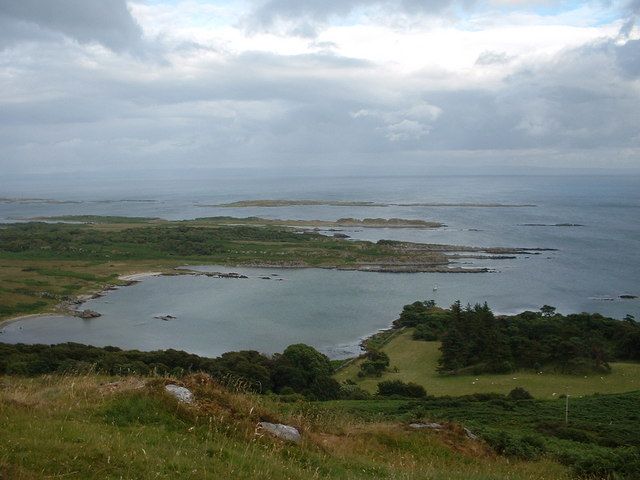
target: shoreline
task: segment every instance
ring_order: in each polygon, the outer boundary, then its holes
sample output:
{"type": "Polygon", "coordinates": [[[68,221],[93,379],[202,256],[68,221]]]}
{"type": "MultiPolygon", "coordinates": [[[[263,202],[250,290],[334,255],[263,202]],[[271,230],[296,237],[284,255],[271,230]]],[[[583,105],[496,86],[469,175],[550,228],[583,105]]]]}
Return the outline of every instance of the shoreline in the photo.
{"type": "MultiPolygon", "coordinates": [[[[94,298],[104,296],[107,292],[118,288],[118,286],[111,285],[107,285],[100,289],[92,292],[77,295],[68,300],[66,300],[55,305],[52,310],[39,313],[27,314],[10,317],[4,319],[0,319],[0,328],[19,321],[35,318],[53,316],[75,316],[70,312],[75,311],[70,307],[73,305],[80,305],[85,302],[94,298]]],[[[165,272],[147,271],[145,272],[138,272],[130,274],[120,275],[116,279],[127,283],[121,286],[129,286],[139,282],[143,279],[161,275],[165,275],[165,272]]]]}
{"type": "Polygon", "coordinates": [[[75,316],[72,312],[79,311],[72,306],[77,306],[89,300],[104,296],[108,291],[132,285],[145,279],[160,276],[180,276],[185,275],[214,277],[221,274],[220,278],[233,278],[219,272],[208,272],[190,269],[193,267],[219,266],[229,268],[292,269],[318,269],[342,271],[358,271],[368,273],[493,273],[497,271],[486,267],[476,267],[468,268],[456,266],[450,267],[434,264],[429,265],[409,264],[367,264],[348,266],[318,266],[294,264],[288,265],[276,265],[263,263],[226,265],[218,264],[207,264],[199,263],[195,265],[178,265],[164,271],[143,271],[118,275],[117,279],[125,283],[121,285],[108,284],[97,290],[77,295],[53,306],[51,310],[38,313],[22,314],[0,320],[0,328],[15,322],[32,318],[51,316],[75,316]]]}

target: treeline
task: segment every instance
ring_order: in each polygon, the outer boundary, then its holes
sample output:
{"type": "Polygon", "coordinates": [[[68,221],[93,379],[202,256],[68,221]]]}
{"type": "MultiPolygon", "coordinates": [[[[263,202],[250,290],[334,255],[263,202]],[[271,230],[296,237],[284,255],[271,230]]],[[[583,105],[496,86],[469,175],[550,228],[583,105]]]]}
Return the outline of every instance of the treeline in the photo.
{"type": "Polygon", "coordinates": [[[13,224],[0,229],[0,253],[29,254],[40,256],[50,256],[54,255],[58,258],[157,258],[195,256],[208,256],[224,253],[233,241],[284,242],[303,242],[310,239],[321,240],[327,238],[316,234],[299,234],[283,228],[251,226],[226,226],[208,227],[170,224],[129,228],[121,230],[102,230],[82,225],[33,223],[13,224]]]}
{"type": "Polygon", "coordinates": [[[267,356],[254,351],[228,352],[217,358],[208,358],[173,349],[148,352],[133,350],[125,350],[115,347],[96,347],[73,343],[50,345],[0,344],[0,374],[33,376],[44,374],[73,374],[93,372],[110,375],[151,374],[179,376],[191,372],[206,372],[221,382],[261,393],[299,394],[311,399],[326,400],[342,397],[341,386],[332,378],[333,366],[328,358],[310,346],[299,344],[288,346],[282,354],[267,356]]]}
{"type": "Polygon", "coordinates": [[[557,314],[554,307],[545,306],[538,312],[527,311],[515,316],[495,316],[487,304],[462,307],[459,301],[446,310],[436,307],[432,301],[415,303],[405,306],[398,320],[393,323],[395,327],[414,327],[414,339],[442,340],[440,366],[441,373],[504,373],[519,369],[536,369],[550,368],[567,373],[579,373],[591,371],[608,372],[610,361],[640,361],[640,325],[629,315],[624,321],[608,318],[598,314],[585,313],[566,315],[557,314]]]}

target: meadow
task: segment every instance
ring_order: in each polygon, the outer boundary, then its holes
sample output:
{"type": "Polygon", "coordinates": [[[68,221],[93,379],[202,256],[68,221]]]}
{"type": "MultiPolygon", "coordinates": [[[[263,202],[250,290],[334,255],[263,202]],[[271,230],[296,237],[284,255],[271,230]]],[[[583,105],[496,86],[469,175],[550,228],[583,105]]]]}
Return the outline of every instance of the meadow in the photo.
{"type": "Polygon", "coordinates": [[[597,393],[610,393],[640,390],[640,363],[611,362],[611,374],[589,373],[584,375],[562,374],[547,370],[540,373],[526,370],[503,374],[461,375],[442,375],[437,372],[438,362],[440,355],[440,342],[434,341],[429,342],[412,339],[413,329],[408,328],[401,331],[393,332],[381,348],[390,358],[390,367],[379,377],[358,377],[362,359],[358,359],[346,365],[336,373],[335,378],[342,383],[349,380],[368,392],[375,393],[379,381],[397,379],[407,382],[413,382],[423,386],[429,395],[441,396],[446,395],[454,396],[496,392],[506,394],[516,387],[523,387],[535,397],[551,399],[564,395],[579,396],[597,393]]]}

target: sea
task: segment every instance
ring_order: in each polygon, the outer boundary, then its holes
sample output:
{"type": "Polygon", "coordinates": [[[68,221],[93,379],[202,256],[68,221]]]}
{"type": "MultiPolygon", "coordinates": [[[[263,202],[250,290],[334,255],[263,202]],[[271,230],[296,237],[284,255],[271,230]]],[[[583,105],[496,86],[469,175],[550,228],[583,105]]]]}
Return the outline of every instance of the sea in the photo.
{"type": "Polygon", "coordinates": [[[446,226],[435,229],[385,228],[341,228],[352,239],[375,241],[385,239],[484,247],[513,247],[551,249],[502,260],[460,260],[460,266],[487,266],[490,273],[380,273],[314,269],[267,269],[200,266],[200,271],[237,272],[249,278],[236,279],[195,276],[150,277],[134,285],[115,290],[82,306],[102,313],[101,317],[88,320],[54,315],[25,319],[0,326],[0,342],[49,344],[70,341],[101,346],[109,345],[147,350],[173,348],[213,357],[232,350],[257,350],[264,353],[275,353],[294,343],[309,343],[333,358],[344,358],[359,353],[361,339],[389,326],[408,302],[432,299],[444,307],[459,299],[464,305],[487,301],[495,313],[510,314],[551,304],[561,313],[595,312],[620,319],[629,314],[640,320],[640,299],[620,296],[640,296],[640,176],[514,176],[510,175],[322,176],[251,175],[245,174],[204,175],[197,178],[148,178],[141,174],[118,179],[36,178],[15,178],[0,185],[0,223],[27,221],[32,218],[66,215],[110,215],[156,217],[172,220],[219,216],[314,220],[335,220],[339,218],[405,218],[440,222],[446,226]],[[318,205],[302,206],[229,208],[215,205],[252,199],[294,199],[378,203],[386,205],[361,207],[318,205]],[[529,205],[516,207],[440,206],[400,206],[401,204],[480,204],[529,205]],[[176,317],[167,321],[156,318],[165,315],[176,317]]]}

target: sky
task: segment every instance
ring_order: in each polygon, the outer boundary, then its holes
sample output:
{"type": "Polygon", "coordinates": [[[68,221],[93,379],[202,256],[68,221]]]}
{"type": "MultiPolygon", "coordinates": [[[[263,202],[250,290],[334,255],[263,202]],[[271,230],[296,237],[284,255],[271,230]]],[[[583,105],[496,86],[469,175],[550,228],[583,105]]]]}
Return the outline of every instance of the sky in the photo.
{"type": "Polygon", "coordinates": [[[610,172],[640,170],[640,0],[583,1],[523,0],[0,0],[0,173],[15,174],[187,171],[238,169],[249,171],[406,172],[559,171],[577,169],[610,172]]]}

